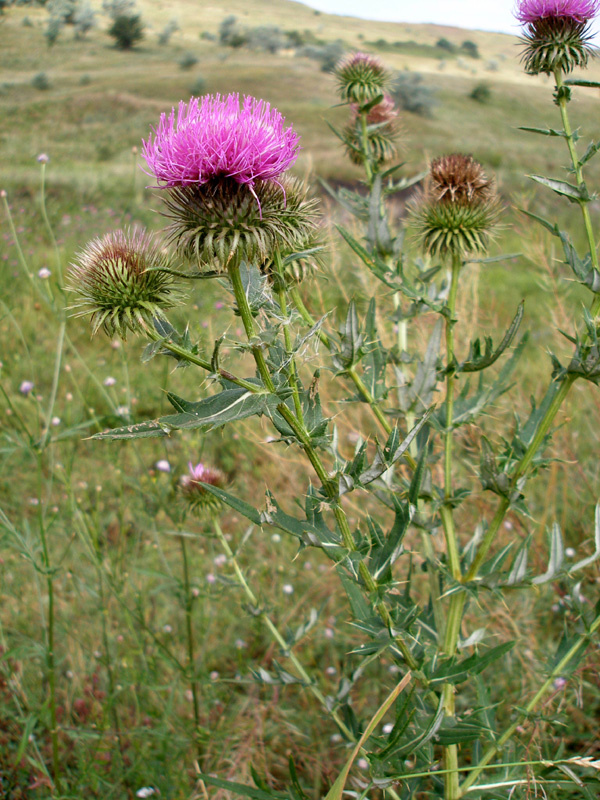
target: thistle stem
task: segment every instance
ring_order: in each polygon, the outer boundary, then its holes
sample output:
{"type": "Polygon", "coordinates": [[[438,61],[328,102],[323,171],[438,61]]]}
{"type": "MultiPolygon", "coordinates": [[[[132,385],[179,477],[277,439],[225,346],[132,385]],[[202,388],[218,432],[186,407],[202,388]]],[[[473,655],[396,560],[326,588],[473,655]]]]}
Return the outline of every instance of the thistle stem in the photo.
{"type": "MultiPolygon", "coordinates": [[[[369,406],[372,413],[382,428],[388,436],[392,432],[393,428],[385,415],[378,402],[373,396],[370,391],[357,372],[354,366],[350,366],[343,374],[348,376],[355,386],[360,395],[369,406]]],[[[304,303],[297,287],[292,287],[290,291],[290,295],[295,307],[307,325],[313,327],[316,322],[306,307],[304,303]]],[[[417,467],[417,463],[412,454],[406,452],[403,457],[409,466],[414,471],[417,467]]],[[[324,333],[320,331],[317,335],[322,343],[329,348],[331,344],[330,338],[324,333]]]]}
{"type": "MultiPolygon", "coordinates": [[[[576,375],[567,375],[540,424],[532,441],[517,467],[510,487],[514,489],[519,479],[525,475],[545,437],[549,431],[556,416],[576,379],[576,375]]],[[[578,187],[584,187],[583,169],[577,154],[573,132],[568,113],[568,98],[563,90],[565,86],[561,70],[556,70],[555,77],[559,108],[572,165],[578,187]]],[[[486,533],[480,544],[473,561],[465,577],[466,581],[474,579],[489,550],[509,508],[511,491],[508,498],[502,500],[486,533]]],[[[591,261],[594,268],[600,271],[597,248],[588,205],[585,201],[579,201],[590,252],[591,261]]],[[[600,312],[600,295],[596,294],[591,304],[589,313],[595,318],[600,312]]],[[[582,337],[587,340],[587,331],[582,337]]]]}
{"type": "Polygon", "coordinates": [[[274,261],[277,274],[277,290],[279,303],[281,312],[284,318],[283,328],[286,351],[286,355],[289,361],[288,376],[289,383],[292,390],[292,394],[296,416],[302,425],[304,423],[304,419],[298,384],[297,371],[293,351],[290,331],[289,328],[290,317],[287,304],[285,278],[284,268],[280,251],[276,250],[274,256],[274,261]]]}
{"type": "Polygon", "coordinates": [[[40,540],[42,548],[42,561],[46,578],[48,605],[46,628],[46,667],[48,679],[50,719],[50,734],[52,753],[53,777],[55,788],[59,795],[62,794],[57,717],[55,655],[54,574],[51,564],[43,514],[43,505],[41,501],[42,485],[42,453],[38,453],[39,516],[39,522],[40,540]]]}
{"type": "Polygon", "coordinates": [[[535,708],[539,702],[552,686],[555,679],[560,676],[571,661],[587,643],[590,638],[600,627],[600,615],[592,623],[588,632],[582,634],[555,666],[547,678],[523,711],[498,740],[490,747],[486,751],[475,768],[471,771],[468,777],[460,786],[459,798],[463,796],[496,754],[500,752],[505,744],[514,734],[519,726],[526,720],[528,716],[535,708]]]}
{"type": "MultiPolygon", "coordinates": [[[[452,459],[454,392],[455,386],[454,363],[454,332],[456,303],[462,259],[459,254],[454,254],[452,262],[451,281],[447,306],[446,327],[446,412],[444,442],[444,503],[440,511],[445,537],[448,560],[451,573],[455,580],[460,581],[462,577],[458,544],[453,518],[452,497],[452,459]]],[[[450,658],[455,654],[464,604],[462,597],[460,604],[456,601],[457,595],[452,595],[444,636],[444,654],[450,658]]],[[[458,796],[458,746],[454,744],[444,748],[444,761],[447,772],[444,777],[445,789],[445,800],[456,800],[458,796]]],[[[444,709],[446,717],[453,717],[455,713],[454,686],[448,683],[443,686],[444,709]]]]}
{"type": "Polygon", "coordinates": [[[194,599],[191,592],[189,572],[187,548],[185,535],[179,535],[181,549],[183,573],[183,581],[186,625],[188,668],[191,694],[192,694],[195,729],[195,740],[199,758],[202,755],[198,736],[200,729],[200,722],[199,699],[198,683],[196,679],[196,672],[195,645],[193,623],[193,605],[194,599]]]}
{"type": "MultiPolygon", "coordinates": [[[[291,661],[304,684],[323,707],[331,716],[344,736],[350,741],[355,741],[354,735],[335,710],[331,709],[322,693],[305,669],[269,615],[263,610],[257,615],[281,649],[282,653],[291,661]]],[[[258,599],[250,587],[240,567],[236,557],[222,531],[218,519],[214,517],[213,522],[215,534],[234,571],[239,584],[252,607],[258,611],[260,607],[258,599]]]]}
{"type": "MultiPolygon", "coordinates": [[[[344,547],[352,554],[357,553],[356,545],[345,513],[339,502],[338,490],[334,482],[330,479],[317,451],[312,444],[310,434],[286,404],[282,402],[276,408],[290,427],[314,469],[330,501],[344,547]]],[[[249,341],[253,340],[255,333],[254,322],[239,271],[239,264],[233,263],[228,267],[237,306],[249,341]]],[[[397,633],[394,640],[408,665],[423,685],[428,685],[428,681],[420,671],[417,663],[409,647],[397,633]]],[[[276,390],[261,347],[253,347],[252,350],[259,373],[265,385],[274,394],[276,390]]],[[[366,591],[372,596],[377,590],[377,584],[370,572],[365,561],[361,559],[358,564],[358,571],[366,591]]],[[[393,626],[393,621],[385,603],[381,600],[374,606],[391,633],[393,626]]]]}

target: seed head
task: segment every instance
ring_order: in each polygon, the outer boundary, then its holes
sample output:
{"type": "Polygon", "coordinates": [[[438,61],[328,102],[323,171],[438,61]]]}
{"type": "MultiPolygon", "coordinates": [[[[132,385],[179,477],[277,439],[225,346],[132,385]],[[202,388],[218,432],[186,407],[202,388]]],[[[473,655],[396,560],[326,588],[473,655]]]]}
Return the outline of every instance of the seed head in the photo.
{"type": "Polygon", "coordinates": [[[469,156],[455,154],[436,159],[432,162],[430,177],[423,193],[410,207],[412,221],[423,249],[431,256],[443,257],[456,256],[461,257],[486,251],[499,215],[499,203],[492,184],[485,174],[480,164],[469,156]]]}
{"type": "Polygon", "coordinates": [[[316,202],[307,197],[307,186],[300,180],[284,175],[279,182],[263,180],[256,181],[253,187],[239,183],[233,178],[216,178],[208,183],[174,187],[165,192],[166,216],[172,221],[166,230],[181,256],[202,266],[225,270],[230,261],[235,258],[268,267],[275,249],[290,253],[306,250],[315,234],[318,220],[316,202]]]}
{"type": "Polygon", "coordinates": [[[464,202],[471,203],[477,200],[483,200],[490,196],[491,185],[481,165],[470,156],[459,154],[452,154],[432,160],[430,169],[431,183],[430,191],[439,201],[464,202]]]}
{"type": "Polygon", "coordinates": [[[225,475],[219,470],[201,463],[195,465],[189,461],[188,466],[189,472],[180,479],[180,486],[183,496],[195,509],[217,511],[220,507],[221,501],[207,490],[203,484],[207,484],[219,488],[223,487],[226,480],[225,475]]]}
{"type": "Polygon", "coordinates": [[[299,148],[299,137],[291,127],[284,127],[285,120],[279,112],[263,100],[246,96],[240,106],[239,94],[230,94],[225,97],[218,95],[190,99],[189,103],[180,102],[177,113],[173,107],[169,116],[162,114],[158,126],[143,144],[142,154],[160,186],[179,187],[204,184],[221,177],[229,178],[238,183],[253,186],[256,181],[275,180],[296,161],[299,148]]]}
{"type": "Polygon", "coordinates": [[[161,244],[150,234],[139,228],[125,231],[119,230],[93,240],[78,254],[76,262],[71,265],[69,290],[77,294],[80,301],[70,308],[76,310],[75,316],[91,315],[92,331],[93,335],[102,327],[109,336],[117,335],[126,340],[127,331],[137,332],[145,331],[152,327],[154,318],[164,318],[164,311],[176,305],[183,297],[175,288],[173,276],[161,271],[168,268],[170,261],[161,244]]]}
{"type": "Polygon", "coordinates": [[[600,8],[600,0],[519,0],[514,14],[524,27],[521,41],[524,47],[522,59],[528,74],[551,73],[559,70],[567,75],[576,67],[585,67],[590,57],[596,55],[596,50],[591,43],[591,34],[589,24],[600,8]]]}
{"type": "Polygon", "coordinates": [[[363,52],[355,52],[340,60],[334,69],[334,73],[338,81],[338,91],[343,101],[361,105],[368,103],[380,94],[383,94],[390,77],[382,63],[377,57],[363,52]]]}

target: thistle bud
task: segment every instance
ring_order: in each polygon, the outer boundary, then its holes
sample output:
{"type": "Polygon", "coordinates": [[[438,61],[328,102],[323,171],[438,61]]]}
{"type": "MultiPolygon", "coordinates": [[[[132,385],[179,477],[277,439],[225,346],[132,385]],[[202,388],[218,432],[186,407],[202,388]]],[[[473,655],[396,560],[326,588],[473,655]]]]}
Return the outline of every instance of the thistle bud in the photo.
{"type": "Polygon", "coordinates": [[[342,100],[348,102],[362,106],[371,101],[384,92],[390,76],[380,60],[376,57],[363,52],[355,52],[340,60],[333,71],[338,83],[338,91],[342,100]]]}
{"type": "Polygon", "coordinates": [[[527,73],[532,74],[561,72],[567,74],[577,67],[585,67],[590,57],[596,52],[591,43],[592,38],[589,24],[598,11],[600,3],[596,0],[519,0],[514,14],[524,27],[522,38],[524,50],[522,59],[527,73]]]}
{"type": "Polygon", "coordinates": [[[117,335],[125,340],[128,332],[142,332],[152,329],[154,318],[164,318],[164,311],[174,306],[182,299],[182,295],[175,289],[173,276],[161,271],[169,267],[169,258],[160,243],[150,234],[138,228],[127,231],[118,230],[93,240],[78,254],[76,263],[71,265],[68,289],[78,295],[79,301],[70,308],[77,311],[75,316],[91,315],[92,332],[94,336],[101,326],[109,336],[117,335]]]}
{"type": "Polygon", "coordinates": [[[461,256],[485,252],[499,214],[499,202],[492,183],[485,174],[481,165],[470,156],[455,154],[436,159],[431,163],[430,175],[423,194],[411,206],[412,221],[424,250],[431,256],[461,256]]]}
{"type": "MultiPolygon", "coordinates": [[[[397,154],[396,141],[399,133],[399,129],[396,123],[398,112],[390,95],[385,93],[382,100],[371,108],[366,115],[367,130],[366,135],[367,154],[371,162],[378,166],[395,158],[397,154]]],[[[352,118],[344,133],[344,139],[348,155],[351,161],[356,164],[361,164],[364,156],[364,148],[362,124],[360,113],[360,105],[352,104],[352,118]]]]}
{"type": "Polygon", "coordinates": [[[203,483],[220,488],[225,484],[225,475],[219,470],[201,463],[195,464],[188,462],[189,473],[180,479],[180,487],[183,496],[195,510],[217,512],[221,505],[221,501],[206,489],[203,483]]]}

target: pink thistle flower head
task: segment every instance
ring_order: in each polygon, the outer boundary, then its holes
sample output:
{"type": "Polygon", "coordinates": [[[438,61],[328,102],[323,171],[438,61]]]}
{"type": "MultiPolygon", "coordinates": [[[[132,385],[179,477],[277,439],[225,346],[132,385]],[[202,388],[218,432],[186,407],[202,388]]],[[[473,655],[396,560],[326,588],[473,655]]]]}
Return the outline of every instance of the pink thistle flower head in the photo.
{"type": "Polygon", "coordinates": [[[516,18],[523,24],[534,23],[542,19],[551,18],[568,18],[579,24],[588,23],[597,13],[600,5],[599,0],[519,0],[514,13],[516,18]]]}
{"type": "Polygon", "coordinates": [[[206,484],[220,488],[225,484],[225,475],[219,470],[209,466],[201,462],[196,465],[189,461],[188,466],[189,472],[180,479],[180,485],[182,493],[192,506],[201,510],[210,510],[215,511],[219,509],[220,505],[220,500],[214,495],[207,490],[203,484],[206,484]]]}
{"type": "Polygon", "coordinates": [[[284,117],[264,100],[246,96],[240,104],[239,94],[230,94],[225,97],[218,94],[191,99],[188,103],[180,102],[177,112],[173,109],[169,115],[162,114],[158,126],[143,144],[142,154],[159,185],[165,187],[187,186],[193,184],[204,184],[216,178],[224,177],[252,187],[255,181],[277,180],[296,160],[299,149],[299,136],[291,126],[285,127],[284,117]]]}

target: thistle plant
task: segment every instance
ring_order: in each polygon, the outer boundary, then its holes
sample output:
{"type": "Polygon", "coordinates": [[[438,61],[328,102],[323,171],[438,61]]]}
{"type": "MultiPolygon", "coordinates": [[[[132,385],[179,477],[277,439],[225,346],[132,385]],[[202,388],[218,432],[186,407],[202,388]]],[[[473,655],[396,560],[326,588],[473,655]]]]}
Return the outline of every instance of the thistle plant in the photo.
{"type": "MultiPolygon", "coordinates": [[[[594,144],[580,160],[568,115],[570,86],[591,83],[564,78],[586,59],[563,34],[577,32],[582,46],[596,3],[522,1],[516,13],[525,26],[527,71],[552,73],[576,184],[539,176],[534,179],[580,206],[589,252],[583,259],[558,224],[538,218],[563,243],[566,261],[593,296],[590,308],[567,335],[576,352],[565,366],[553,355],[548,391],[498,444],[487,417],[508,390],[528,337],[516,339],[525,314],[522,303],[500,341],[474,339],[465,353],[459,334],[461,278],[472,264],[513,257],[488,254],[503,209],[492,178],[473,155],[454,153],[434,158],[425,174],[398,179],[399,164],[390,165],[399,132],[386,90],[389,75],[379,60],[357,52],[335,68],[340,100],[348,105],[349,124],[338,134],[353,162],[363,168],[361,189],[330,191],[357,220],[353,230],[340,228],[342,238],[377,290],[366,304],[351,300],[334,326],[328,313],[318,318],[302,284],[290,279],[291,266],[315,255],[316,207],[302,186],[287,174],[298,152],[298,138],[279,113],[263,101],[234,95],[193,99],[163,117],[144,145],[144,156],[164,203],[168,239],[193,272],[172,269],[168,262],[128,273],[128,281],[114,280],[101,308],[97,297],[85,299],[95,327],[124,333],[131,317],[122,302],[147,275],[168,280],[215,276],[241,321],[245,337],[227,343],[242,355],[241,376],[221,356],[222,335],[207,353],[165,319],[163,298],[140,309],[135,328],[149,339],[143,360],[167,356],[205,371],[218,388],[195,402],[168,392],[174,414],[97,434],[96,439],[111,440],[174,436],[179,431],[211,431],[247,418],[263,417],[279,443],[307,461],[308,484],[295,504],[267,489],[264,502],[233,495],[219,474],[202,465],[193,466],[179,489],[192,506],[212,513],[215,534],[256,617],[261,618],[302,682],[353,750],[326,800],[341,798],[355,758],[361,752],[369,771],[360,796],[379,791],[392,798],[506,797],[534,779],[549,797],[565,797],[573,781],[590,795],[597,783],[584,757],[565,759],[549,740],[544,760],[527,757],[528,744],[515,736],[540,719],[540,705],[558,679],[567,679],[600,627],[600,614],[575,598],[579,573],[600,557],[600,509],[596,518],[593,555],[567,567],[560,527],[552,525],[547,571],[537,575],[528,565],[530,538],[501,547],[498,534],[509,510],[527,524],[532,515],[527,496],[530,483],[549,463],[548,447],[558,412],[575,381],[599,382],[598,329],[600,270],[583,169],[598,149],[594,144]],[[346,675],[336,695],[326,698],[296,652],[300,637],[285,637],[276,626],[242,570],[214,512],[219,506],[232,508],[257,528],[274,527],[333,562],[354,628],[364,640],[353,652],[361,667],[346,675]],[[533,697],[517,696],[503,704],[490,675],[503,669],[516,642],[491,643],[474,625],[479,606],[498,600],[510,606],[515,588],[531,591],[554,581],[568,587],[574,613],[563,639],[542,670],[533,697]],[[339,442],[338,423],[320,395],[325,370],[351,388],[344,411],[367,407],[373,418],[350,456],[339,442]],[[350,701],[370,662],[387,658],[399,674],[384,703],[357,720],[350,701]],[[426,178],[406,221],[392,219],[388,199],[426,178]],[[490,514],[470,481],[474,471],[495,508],[490,514]],[[476,465],[463,443],[468,432],[481,442],[476,465]],[[376,728],[387,713],[395,715],[391,730],[381,736],[376,728]],[[395,334],[380,323],[389,319],[398,327],[395,334]],[[348,510],[353,499],[359,511],[352,521],[348,510]],[[381,145],[383,129],[391,147],[381,145]]],[[[258,790],[208,775],[200,768],[203,782],[256,798],[258,790]]],[[[303,797],[302,783],[292,759],[288,795],[303,797]]],[[[269,683],[284,685],[294,679],[281,671],[268,673],[269,683]]],[[[263,782],[260,797],[282,797],[263,782]]],[[[556,131],[533,129],[537,135],[556,135],[556,131]]],[[[72,277],[82,276],[84,258],[72,277]]]]}

